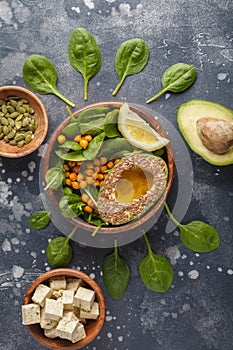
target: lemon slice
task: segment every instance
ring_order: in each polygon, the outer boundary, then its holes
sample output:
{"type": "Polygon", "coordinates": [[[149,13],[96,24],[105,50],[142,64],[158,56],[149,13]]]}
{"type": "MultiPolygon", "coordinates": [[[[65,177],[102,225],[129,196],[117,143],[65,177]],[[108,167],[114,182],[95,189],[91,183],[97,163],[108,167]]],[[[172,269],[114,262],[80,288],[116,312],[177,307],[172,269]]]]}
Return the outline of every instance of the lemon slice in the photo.
{"type": "Polygon", "coordinates": [[[127,141],[134,146],[142,149],[148,151],[154,151],[160,149],[165,146],[169,143],[168,139],[163,137],[157,132],[145,121],[136,113],[131,110],[130,109],[127,103],[124,103],[120,109],[119,114],[118,123],[118,127],[120,131],[127,141]]]}

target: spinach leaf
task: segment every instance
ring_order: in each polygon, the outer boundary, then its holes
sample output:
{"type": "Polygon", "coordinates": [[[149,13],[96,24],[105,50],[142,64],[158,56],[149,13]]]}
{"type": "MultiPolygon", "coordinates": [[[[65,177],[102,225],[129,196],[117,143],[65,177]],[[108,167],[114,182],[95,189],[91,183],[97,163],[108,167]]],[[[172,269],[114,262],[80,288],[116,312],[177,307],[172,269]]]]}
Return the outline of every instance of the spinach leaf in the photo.
{"type": "Polygon", "coordinates": [[[82,74],[84,81],[84,100],[88,100],[88,83],[90,79],[99,72],[102,64],[102,61],[100,49],[92,35],[86,29],[82,28],[76,28],[71,34],[68,45],[68,55],[70,62],[71,66],[76,70],[82,74]]]}
{"type": "Polygon", "coordinates": [[[81,122],[79,120],[79,126],[80,134],[83,135],[88,134],[94,136],[104,131],[104,117],[100,117],[96,119],[90,122],[91,121],[81,122]]]}
{"type": "Polygon", "coordinates": [[[119,256],[118,251],[117,245],[115,240],[115,244],[113,253],[105,257],[102,268],[103,272],[103,281],[106,289],[112,298],[116,300],[120,300],[123,296],[127,288],[130,276],[130,272],[129,267],[125,260],[124,260],[119,256]]]}
{"type": "Polygon", "coordinates": [[[120,80],[117,86],[111,95],[115,96],[119,90],[123,83],[126,77],[132,75],[136,74],[143,70],[146,65],[148,61],[149,54],[148,49],[146,42],[142,39],[138,38],[134,38],[126,41],[121,44],[117,52],[115,59],[115,68],[120,80]]]}
{"type": "Polygon", "coordinates": [[[173,272],[172,267],[170,263],[166,257],[159,255],[155,255],[152,250],[148,239],[145,233],[144,237],[146,241],[148,251],[148,255],[142,260],[139,266],[139,270],[140,276],[145,286],[149,289],[155,292],[161,292],[159,293],[165,292],[169,289],[172,283],[173,279],[173,272]]]}
{"type": "Polygon", "coordinates": [[[62,160],[75,161],[82,161],[86,160],[82,153],[82,151],[63,152],[60,150],[55,150],[55,152],[59,158],[64,159],[62,160]]]}
{"type": "Polygon", "coordinates": [[[168,91],[174,92],[176,93],[181,92],[187,89],[195,82],[197,73],[194,67],[190,65],[183,63],[178,63],[171,66],[166,70],[165,71],[162,77],[162,85],[163,87],[160,92],[150,99],[146,101],[146,103],[150,103],[155,100],[161,95],[165,92],[168,91]]]}
{"type": "Polygon", "coordinates": [[[97,204],[99,193],[96,186],[91,185],[87,185],[84,190],[90,198],[96,207],[97,207],[97,204]]]}
{"type": "Polygon", "coordinates": [[[118,123],[119,109],[116,109],[112,111],[107,113],[104,122],[104,130],[106,137],[111,138],[120,137],[121,135],[121,134],[118,129],[118,123]]]}
{"type": "Polygon", "coordinates": [[[48,188],[52,189],[56,189],[60,186],[61,186],[63,182],[65,179],[65,172],[62,166],[63,165],[58,164],[58,165],[51,168],[46,172],[45,178],[46,186],[44,190],[47,190],[48,188]]]}
{"type": "Polygon", "coordinates": [[[86,204],[82,202],[81,198],[76,194],[67,194],[62,197],[59,202],[59,208],[63,216],[67,218],[73,218],[83,214],[83,208],[86,204]]]}
{"type": "Polygon", "coordinates": [[[96,136],[92,139],[88,145],[88,147],[83,151],[83,155],[87,160],[91,160],[95,159],[103,143],[105,137],[105,133],[104,132],[96,136]]]}
{"type": "Polygon", "coordinates": [[[51,213],[46,211],[38,211],[30,216],[29,221],[29,226],[33,229],[39,230],[45,228],[48,224],[50,220],[51,213]]]}
{"type": "Polygon", "coordinates": [[[72,257],[72,249],[69,243],[69,241],[73,235],[77,228],[76,226],[67,237],[64,237],[60,236],[55,238],[50,241],[47,247],[46,253],[49,264],[55,268],[64,267],[66,267],[69,263],[72,257]]]}
{"type": "Polygon", "coordinates": [[[82,148],[78,142],[68,140],[66,141],[58,147],[63,148],[69,149],[74,151],[78,151],[82,150],[82,148]]]}
{"type": "Polygon", "coordinates": [[[97,118],[98,117],[105,117],[105,114],[110,111],[110,107],[106,106],[101,106],[103,107],[95,107],[81,111],[78,115],[78,119],[80,123],[83,122],[91,121],[97,118]]]}
{"type": "Polygon", "coordinates": [[[113,156],[111,155],[118,153],[118,152],[122,152],[126,153],[131,151],[133,150],[133,146],[124,138],[117,137],[117,138],[108,139],[105,141],[104,142],[101,148],[98,156],[101,157],[101,156],[106,157],[109,159],[115,159],[111,157],[113,156]]]}
{"type": "Polygon", "coordinates": [[[59,91],[56,86],[58,75],[57,77],[57,72],[55,68],[51,62],[46,57],[38,55],[31,55],[25,60],[23,68],[23,78],[28,87],[38,93],[43,94],[47,94],[51,93],[54,94],[65,102],[72,107],[76,105],[70,101],[64,96],[59,91]]]}
{"type": "Polygon", "coordinates": [[[70,121],[62,130],[62,134],[66,135],[65,136],[73,138],[75,136],[79,134],[80,134],[80,130],[79,125],[77,120],[75,121],[70,121]]]}
{"type": "Polygon", "coordinates": [[[170,210],[166,202],[164,205],[170,217],[173,221],[180,229],[180,238],[183,244],[189,249],[195,252],[202,253],[206,252],[210,252],[218,248],[220,244],[220,237],[216,229],[210,225],[200,221],[193,221],[185,225],[181,224],[175,219],[170,210]]]}

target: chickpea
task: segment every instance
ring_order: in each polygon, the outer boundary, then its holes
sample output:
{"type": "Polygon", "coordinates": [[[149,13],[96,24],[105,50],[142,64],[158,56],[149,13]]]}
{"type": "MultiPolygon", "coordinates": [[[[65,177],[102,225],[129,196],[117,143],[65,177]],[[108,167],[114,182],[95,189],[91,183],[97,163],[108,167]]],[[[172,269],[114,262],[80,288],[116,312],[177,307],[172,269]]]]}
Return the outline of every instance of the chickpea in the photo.
{"type": "Polygon", "coordinates": [[[80,146],[84,149],[86,149],[88,146],[88,141],[84,139],[81,139],[79,142],[80,146]]]}
{"type": "Polygon", "coordinates": [[[94,165],[97,166],[101,164],[100,160],[96,158],[93,160],[94,165]]]}
{"type": "Polygon", "coordinates": [[[84,175],[82,173],[78,173],[77,178],[78,181],[82,181],[84,179],[84,175]]]}
{"type": "Polygon", "coordinates": [[[83,189],[87,186],[87,183],[84,181],[80,181],[79,186],[82,190],[83,189]]]}
{"type": "Polygon", "coordinates": [[[104,179],[104,175],[102,173],[98,173],[100,174],[97,174],[97,179],[99,180],[103,180],[104,179]]]}
{"type": "Polygon", "coordinates": [[[89,200],[89,196],[85,193],[84,192],[81,196],[82,201],[85,203],[87,203],[89,200]]]}
{"type": "Polygon", "coordinates": [[[92,184],[94,181],[92,177],[88,176],[87,175],[86,180],[87,184],[92,184]]]}
{"type": "Polygon", "coordinates": [[[77,181],[73,181],[72,184],[72,188],[75,189],[79,189],[79,183],[77,181]]]}
{"type": "Polygon", "coordinates": [[[73,172],[75,172],[77,174],[79,171],[80,167],[77,165],[73,167],[73,172]]]}
{"type": "Polygon", "coordinates": [[[69,178],[70,176],[70,172],[68,171],[65,172],[66,178],[69,178]]]}
{"type": "Polygon", "coordinates": [[[74,172],[73,171],[70,175],[70,180],[72,181],[76,181],[77,179],[77,174],[74,172]]]}
{"type": "Polygon", "coordinates": [[[65,135],[60,134],[59,136],[58,134],[57,140],[59,144],[63,144],[66,140],[66,139],[65,135]]]}
{"type": "Polygon", "coordinates": [[[76,165],[76,162],[74,161],[68,161],[68,165],[72,168],[76,165]]]}
{"type": "Polygon", "coordinates": [[[93,179],[96,179],[97,177],[97,172],[93,172],[91,176],[92,176],[93,179]]]}
{"type": "Polygon", "coordinates": [[[85,135],[84,138],[86,140],[89,142],[92,140],[92,136],[90,135],[85,135]]]}
{"type": "Polygon", "coordinates": [[[94,184],[97,188],[98,187],[100,183],[98,179],[97,182],[96,180],[94,184]]]}
{"type": "Polygon", "coordinates": [[[68,186],[72,186],[72,182],[68,177],[66,180],[66,185],[68,186]]]}
{"type": "Polygon", "coordinates": [[[101,157],[100,160],[101,164],[103,165],[107,163],[107,158],[105,157],[101,157]]]}
{"type": "Polygon", "coordinates": [[[102,181],[104,180],[100,181],[99,186],[100,187],[103,185],[104,181],[102,181]]]}
{"type": "Polygon", "coordinates": [[[84,207],[84,211],[87,213],[92,213],[93,209],[89,206],[88,205],[84,207]]]}
{"type": "Polygon", "coordinates": [[[87,169],[93,169],[94,167],[94,166],[93,162],[88,162],[86,166],[87,169]]]}
{"type": "Polygon", "coordinates": [[[90,198],[87,203],[87,205],[93,208],[94,206],[94,204],[92,200],[90,198]]]}
{"type": "Polygon", "coordinates": [[[63,167],[65,171],[69,171],[69,168],[68,164],[64,164],[63,167]]]}
{"type": "Polygon", "coordinates": [[[115,159],[114,164],[117,164],[120,160],[121,159],[115,159]]]}
{"type": "Polygon", "coordinates": [[[106,165],[103,165],[100,169],[101,172],[103,173],[108,169],[106,165]]]}
{"type": "Polygon", "coordinates": [[[78,143],[79,143],[81,139],[81,135],[77,135],[74,137],[74,141],[78,143]]]}
{"type": "Polygon", "coordinates": [[[107,166],[110,170],[111,169],[114,167],[114,163],[111,161],[110,160],[107,164],[107,166]]]}
{"type": "Polygon", "coordinates": [[[85,171],[86,175],[91,176],[92,176],[93,172],[93,170],[92,169],[88,169],[85,171]]]}

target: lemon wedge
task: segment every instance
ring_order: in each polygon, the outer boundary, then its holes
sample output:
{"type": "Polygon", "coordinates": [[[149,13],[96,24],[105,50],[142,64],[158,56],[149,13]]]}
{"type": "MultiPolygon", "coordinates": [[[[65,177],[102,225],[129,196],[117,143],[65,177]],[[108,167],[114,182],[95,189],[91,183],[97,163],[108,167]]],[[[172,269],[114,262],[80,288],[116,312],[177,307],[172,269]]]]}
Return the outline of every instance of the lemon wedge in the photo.
{"type": "Polygon", "coordinates": [[[160,149],[165,146],[169,143],[168,139],[163,137],[157,132],[145,121],[136,113],[130,109],[127,103],[124,103],[120,109],[119,113],[118,122],[118,128],[124,137],[129,143],[138,148],[148,151],[154,151],[160,149]]]}

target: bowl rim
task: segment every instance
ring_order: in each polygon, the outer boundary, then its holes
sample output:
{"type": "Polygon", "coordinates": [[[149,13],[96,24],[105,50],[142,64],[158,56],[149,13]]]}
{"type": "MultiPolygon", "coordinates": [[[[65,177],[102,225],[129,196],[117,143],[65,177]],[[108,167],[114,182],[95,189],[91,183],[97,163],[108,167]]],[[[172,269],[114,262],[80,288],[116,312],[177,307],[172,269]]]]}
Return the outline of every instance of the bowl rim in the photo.
{"type": "Polygon", "coordinates": [[[17,97],[17,92],[21,94],[25,94],[35,101],[35,103],[41,111],[39,115],[43,116],[43,130],[42,128],[40,132],[31,142],[31,147],[26,150],[25,151],[23,146],[20,150],[15,146],[11,146],[13,151],[14,147],[18,152],[13,153],[9,153],[5,151],[3,151],[1,146],[0,152],[0,156],[2,157],[11,158],[19,158],[27,155],[32,153],[40,147],[40,146],[44,141],[46,137],[48,130],[48,117],[47,112],[44,105],[37,95],[36,95],[30,90],[21,86],[15,85],[8,85],[4,86],[0,86],[0,95],[2,92],[6,92],[10,89],[11,90],[15,90],[15,94],[17,97]],[[36,141],[38,142],[33,142],[36,141]]]}
{"type": "Polygon", "coordinates": [[[97,319],[92,321],[94,322],[98,321],[98,327],[94,327],[94,330],[91,335],[89,335],[85,338],[75,343],[71,343],[69,340],[65,340],[60,338],[52,339],[48,338],[41,333],[37,331],[38,327],[41,327],[37,324],[33,325],[26,325],[27,328],[32,336],[41,344],[49,348],[54,349],[64,349],[71,350],[80,349],[89,344],[98,334],[102,328],[105,320],[106,314],[106,304],[104,295],[102,290],[98,284],[88,275],[81,271],[70,268],[57,268],[43,273],[32,282],[25,293],[23,301],[23,305],[26,305],[32,302],[31,299],[32,295],[36,288],[40,283],[45,283],[50,278],[60,276],[64,276],[68,277],[79,278],[83,280],[86,284],[94,290],[96,294],[96,298],[99,304],[100,313],[97,319]],[[64,343],[64,347],[59,343],[64,343]]]}
{"type": "MultiPolygon", "coordinates": [[[[98,230],[98,234],[111,234],[120,233],[132,230],[146,223],[150,219],[154,216],[161,207],[165,200],[171,188],[173,181],[175,170],[175,166],[172,146],[170,141],[166,147],[167,156],[168,178],[166,188],[162,195],[156,203],[148,210],[144,213],[137,219],[123,225],[102,227],[98,230]]],[[[72,114],[76,117],[83,111],[93,108],[102,106],[112,106],[118,108],[120,108],[124,103],[128,103],[129,107],[136,112],[146,120],[154,129],[158,128],[160,129],[159,133],[163,136],[165,136],[170,139],[165,130],[159,122],[147,111],[143,107],[136,104],[122,101],[103,101],[89,104],[79,109],[72,114]]],[[[69,123],[71,117],[67,117],[55,130],[49,141],[49,142],[45,151],[43,162],[43,172],[42,176],[44,181],[46,172],[49,168],[49,164],[50,160],[47,156],[49,153],[49,157],[53,151],[53,147],[61,130],[69,123]]],[[[78,217],[73,219],[63,218],[74,225],[84,230],[91,233],[97,227],[93,225],[88,223],[84,220],[78,217]]],[[[57,200],[53,190],[49,189],[47,191],[49,199],[56,205],[57,200]]]]}

